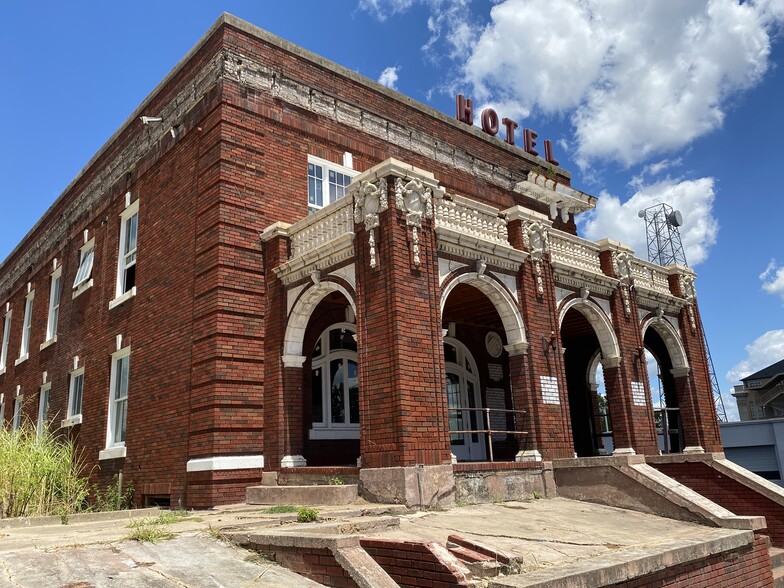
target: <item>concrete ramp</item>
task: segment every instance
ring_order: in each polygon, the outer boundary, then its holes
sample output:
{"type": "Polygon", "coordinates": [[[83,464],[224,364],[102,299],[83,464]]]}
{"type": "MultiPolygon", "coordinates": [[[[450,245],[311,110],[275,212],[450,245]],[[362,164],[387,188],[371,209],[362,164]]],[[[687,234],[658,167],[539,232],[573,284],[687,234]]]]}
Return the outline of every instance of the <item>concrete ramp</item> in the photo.
{"type": "Polygon", "coordinates": [[[738,515],[647,464],[644,456],[613,456],[555,460],[553,466],[558,494],[562,497],[629,509],[679,520],[695,522],[725,528],[747,530],[759,530],[767,528],[764,516],[748,516],[738,515]]]}

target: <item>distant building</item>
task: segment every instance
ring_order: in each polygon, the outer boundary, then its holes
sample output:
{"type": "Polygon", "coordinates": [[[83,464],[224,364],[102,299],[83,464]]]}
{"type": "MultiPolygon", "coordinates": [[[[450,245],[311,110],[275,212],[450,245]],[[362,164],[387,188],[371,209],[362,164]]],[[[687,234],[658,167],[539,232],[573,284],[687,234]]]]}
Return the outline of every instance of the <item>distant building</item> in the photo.
{"type": "Polygon", "coordinates": [[[741,421],[757,420],[784,417],[784,359],[742,379],[742,384],[734,387],[732,395],[736,398],[741,421]]]}
{"type": "MultiPolygon", "coordinates": [[[[101,482],[120,472],[135,485],[138,502],[200,507],[240,501],[265,472],[308,466],[359,466],[363,496],[392,501],[454,496],[454,472],[472,462],[508,461],[509,468],[575,456],[658,454],[657,428],[647,375],[645,348],[659,361],[667,409],[666,430],[670,452],[695,453],[721,450],[692,270],[679,265],[661,267],[634,256],[630,248],[610,239],[594,242],[578,237],[574,217],[595,207],[595,198],[572,187],[570,175],[549,156],[538,158],[530,130],[517,145],[437,111],[229,15],[224,15],[115,133],[0,266],[0,423],[16,428],[26,418],[74,437],[101,482]],[[597,371],[602,368],[607,399],[598,400],[597,371]]],[[[498,130],[498,115],[486,117],[486,128],[498,130]]]]}

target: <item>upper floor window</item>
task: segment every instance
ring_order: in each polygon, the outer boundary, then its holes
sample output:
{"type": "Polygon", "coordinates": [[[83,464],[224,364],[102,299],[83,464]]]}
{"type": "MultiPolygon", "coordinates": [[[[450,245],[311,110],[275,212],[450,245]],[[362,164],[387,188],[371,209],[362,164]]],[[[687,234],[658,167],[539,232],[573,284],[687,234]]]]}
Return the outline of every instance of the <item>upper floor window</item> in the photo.
{"type": "Polygon", "coordinates": [[[359,438],[359,395],[357,357],[357,344],[355,340],[355,325],[348,323],[341,323],[332,326],[323,333],[314,347],[311,365],[312,398],[311,411],[313,428],[310,433],[311,439],[324,438],[359,438]]]}
{"type": "Polygon", "coordinates": [[[121,220],[119,246],[118,269],[116,287],[116,300],[127,295],[132,297],[135,293],[135,282],[137,255],[137,244],[139,201],[138,199],[133,203],[128,205],[121,215],[121,220]]]}
{"type": "Polygon", "coordinates": [[[62,267],[58,267],[51,275],[49,307],[46,337],[46,342],[48,342],[56,340],[58,320],[59,320],[60,294],[61,289],[62,267]]]}
{"type": "Polygon", "coordinates": [[[125,446],[129,378],[130,346],[113,354],[110,383],[109,416],[107,434],[107,448],[125,446]]]}
{"type": "Polygon", "coordinates": [[[6,313],[4,319],[2,346],[0,349],[0,373],[4,372],[6,368],[11,326],[11,310],[9,309],[6,313]]]}
{"type": "Polygon", "coordinates": [[[358,173],[352,169],[312,156],[308,156],[308,196],[309,214],[345,196],[347,188],[351,181],[358,173]]]}
{"type": "Polygon", "coordinates": [[[85,290],[91,287],[93,282],[91,278],[94,258],[94,251],[95,239],[91,238],[81,247],[80,252],[79,266],[77,272],[73,285],[74,292],[73,295],[74,298],[80,294],[85,290]]]}
{"type": "Polygon", "coordinates": [[[25,312],[23,325],[22,338],[18,363],[27,359],[29,354],[30,335],[32,324],[32,320],[33,304],[35,291],[31,290],[26,297],[25,308],[25,312]]]}

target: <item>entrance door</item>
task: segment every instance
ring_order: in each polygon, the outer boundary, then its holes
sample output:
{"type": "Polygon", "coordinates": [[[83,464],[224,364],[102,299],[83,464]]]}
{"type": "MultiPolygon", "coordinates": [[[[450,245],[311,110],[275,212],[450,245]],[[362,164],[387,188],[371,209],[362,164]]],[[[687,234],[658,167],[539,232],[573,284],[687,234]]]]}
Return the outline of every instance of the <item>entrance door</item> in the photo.
{"type": "Polygon", "coordinates": [[[450,431],[456,431],[450,436],[452,452],[459,461],[481,461],[486,459],[485,433],[475,432],[487,428],[481,408],[481,398],[476,367],[468,350],[455,339],[444,343],[446,366],[446,389],[449,413],[450,431]]]}

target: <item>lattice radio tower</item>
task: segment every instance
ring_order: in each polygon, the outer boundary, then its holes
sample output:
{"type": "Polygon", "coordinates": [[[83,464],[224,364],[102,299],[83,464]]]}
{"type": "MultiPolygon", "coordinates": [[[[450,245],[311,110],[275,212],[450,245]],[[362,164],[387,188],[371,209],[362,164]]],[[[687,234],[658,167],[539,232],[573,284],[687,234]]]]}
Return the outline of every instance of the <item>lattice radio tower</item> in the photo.
{"type": "MultiPolygon", "coordinates": [[[[679,229],[683,222],[682,214],[664,202],[639,211],[638,216],[645,220],[648,256],[649,261],[662,266],[677,264],[688,266],[681,239],[679,229]]],[[[703,334],[714,402],[719,421],[727,423],[727,418],[722,393],[719,386],[707,339],[703,327],[703,334]]]]}

